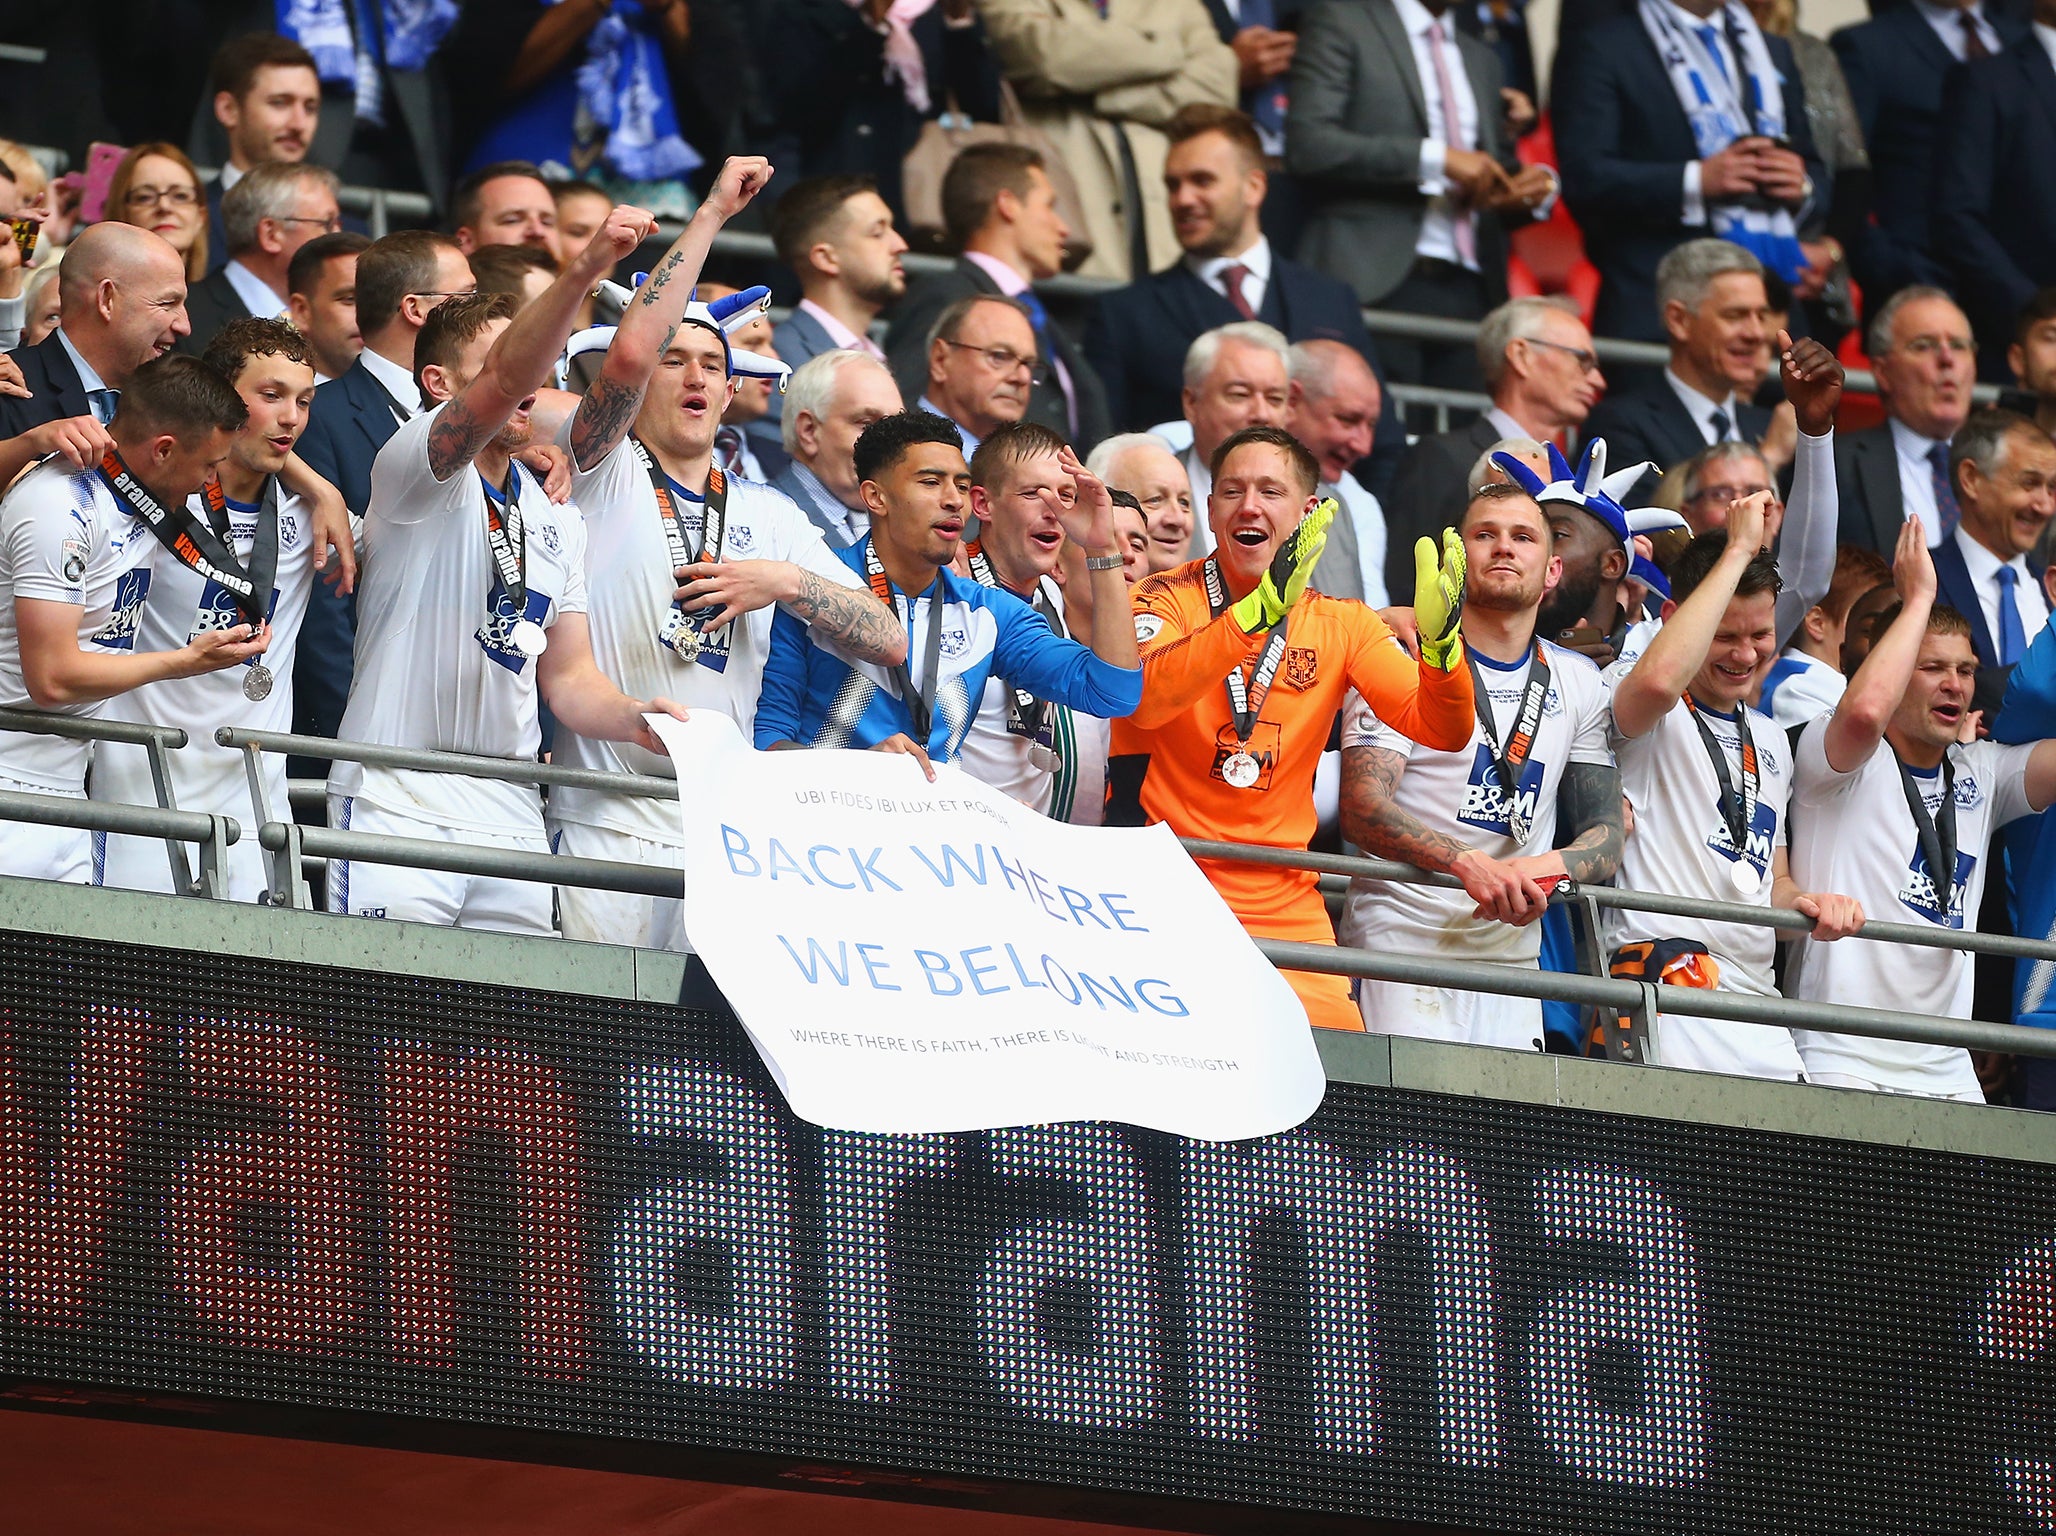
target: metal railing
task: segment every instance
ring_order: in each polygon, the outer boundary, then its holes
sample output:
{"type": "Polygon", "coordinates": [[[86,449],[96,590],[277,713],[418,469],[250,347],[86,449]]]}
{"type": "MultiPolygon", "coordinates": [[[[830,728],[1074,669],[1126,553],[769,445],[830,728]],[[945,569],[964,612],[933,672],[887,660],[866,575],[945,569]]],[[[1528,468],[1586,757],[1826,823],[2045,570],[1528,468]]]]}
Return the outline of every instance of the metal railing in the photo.
{"type": "MultiPolygon", "coordinates": [[[[272,873],[269,901],[280,906],[309,906],[302,860],[343,859],[656,896],[683,895],[680,872],[620,862],[294,825],[271,819],[262,799],[260,762],[265,753],[319,756],[403,770],[489,777],[498,781],[565,785],[664,800],[676,794],[676,780],[222,727],[215,741],[244,753],[261,824],[257,834],[272,873]]],[[[1609,977],[1595,946],[1581,946],[1581,961],[1591,974],[1569,974],[1484,962],[1459,962],[1341,947],[1256,939],[1259,950],[1282,968],[1422,984],[1467,991],[1561,1000],[1634,1016],[1653,1040],[1660,1013],[2056,1058],[2056,1032],[1996,1022],[1937,1018],[1888,1010],[1672,986],[1609,977]]],[[[1719,901],[1564,882],[1550,899],[1581,913],[1595,935],[1600,908],[1644,911],[1786,931],[1807,931],[1812,924],[1799,913],[1719,901]]],[[[1319,873],[1460,889],[1456,878],[1385,860],[1183,838],[1194,858],[1228,860],[1319,873]]],[[[1871,921],[1853,937],[1876,941],[2056,961],[2056,943],[1871,921]]]]}

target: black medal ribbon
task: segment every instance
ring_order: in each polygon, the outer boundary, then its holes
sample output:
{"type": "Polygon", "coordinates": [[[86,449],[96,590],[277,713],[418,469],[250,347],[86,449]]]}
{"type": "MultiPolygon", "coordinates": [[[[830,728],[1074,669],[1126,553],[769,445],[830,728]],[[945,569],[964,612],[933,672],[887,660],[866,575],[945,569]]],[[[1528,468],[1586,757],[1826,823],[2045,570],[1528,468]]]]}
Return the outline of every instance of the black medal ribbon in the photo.
{"type": "MultiPolygon", "coordinates": [[[[1288,617],[1272,628],[1250,677],[1246,682],[1239,664],[1227,675],[1226,682],[1238,750],[1246,749],[1287,648],[1288,617]]],[[[1216,618],[1228,608],[1229,598],[1216,557],[1208,556],[1203,571],[1212,616],[1216,618]]]]}
{"type": "Polygon", "coordinates": [[[1945,752],[1939,771],[1942,793],[1939,815],[1930,815],[1915,775],[1895,750],[1894,754],[1909,809],[1915,824],[1920,846],[1936,890],[1939,907],[1946,924],[1953,912],[1958,841],[1953,765],[1945,752]]]}
{"type": "Polygon", "coordinates": [[[1511,737],[1503,751],[1496,734],[1492,703],[1482,665],[1471,647],[1465,648],[1472,677],[1477,714],[1503,794],[1510,834],[1517,845],[1526,843],[1532,826],[1517,809],[1517,792],[1521,774],[1530,758],[1552,677],[1542,647],[1537,642],[1511,737]]]}
{"type": "MultiPolygon", "coordinates": [[[[944,603],[942,576],[939,570],[928,592],[929,616],[924,648],[923,685],[917,690],[910,674],[911,655],[891,669],[900,684],[901,694],[915,727],[917,740],[926,749],[933,721],[933,701],[938,685],[942,610],[944,603]]],[[[900,616],[899,595],[894,591],[873,543],[865,543],[867,577],[874,594],[900,616]]],[[[909,628],[910,640],[916,598],[909,596],[903,621],[909,628]]]]}
{"type": "Polygon", "coordinates": [[[184,503],[167,508],[135,478],[116,450],[110,446],[98,470],[109,489],[147,525],[162,545],[184,565],[227,591],[246,620],[256,627],[265,622],[277,562],[277,521],[275,500],[266,499],[272,514],[268,520],[260,513],[251,566],[246,568],[236,556],[225,501],[217,483],[211,483],[203,501],[208,513],[206,519],[195,518],[184,503]]]}
{"type": "Polygon", "coordinates": [[[525,528],[519,507],[520,473],[518,465],[510,460],[508,484],[504,493],[491,486],[481,471],[479,478],[484,490],[487,540],[500,587],[507,593],[517,621],[526,618],[526,545],[525,528]]]}
{"type": "MultiPolygon", "coordinates": [[[[631,435],[627,440],[648,476],[657,506],[671,572],[702,561],[719,561],[724,547],[728,479],[718,465],[710,465],[701,536],[697,551],[690,545],[670,480],[647,447],[631,435]]],[[[717,610],[688,611],[674,593],[672,608],[678,620],[668,620],[658,638],[668,647],[679,623],[697,628],[717,610]]],[[[719,649],[723,646],[703,636],[701,644],[719,649]]]]}
{"type": "Polygon", "coordinates": [[[1748,831],[1752,828],[1759,794],[1760,778],[1756,752],[1746,719],[1746,705],[1737,705],[1735,720],[1738,733],[1742,780],[1741,792],[1738,798],[1723,748],[1689,693],[1685,692],[1683,698],[1710,758],[1717,781],[1719,805],[1738,857],[1746,860],[1748,831]]]}
{"type": "MultiPolygon", "coordinates": [[[[1043,740],[1050,705],[1030,692],[1008,683],[1009,733],[1033,741],[1043,740]]],[[[1006,590],[995,574],[989,557],[983,552],[980,541],[973,541],[965,550],[973,577],[984,588],[1006,590]]],[[[1069,638],[1061,616],[1039,584],[1029,603],[1059,637],[1069,638]]]]}

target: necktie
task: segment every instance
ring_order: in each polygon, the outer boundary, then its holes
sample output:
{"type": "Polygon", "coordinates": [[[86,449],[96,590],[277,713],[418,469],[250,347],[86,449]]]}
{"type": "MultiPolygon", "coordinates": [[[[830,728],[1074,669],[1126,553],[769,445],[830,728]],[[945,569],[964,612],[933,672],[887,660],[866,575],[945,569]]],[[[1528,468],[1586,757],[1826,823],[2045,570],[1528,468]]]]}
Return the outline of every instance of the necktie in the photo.
{"type": "Polygon", "coordinates": [[[1015,298],[1027,312],[1039,345],[1047,356],[1046,336],[1048,324],[1048,316],[1046,308],[1032,288],[1024,288],[1015,298]]]}
{"type": "Polygon", "coordinates": [[[89,391],[87,397],[90,411],[98,423],[104,426],[111,422],[117,409],[120,392],[109,387],[89,391]]]}
{"type": "MultiPolygon", "coordinates": [[[[1463,137],[1453,84],[1445,51],[1446,34],[1438,18],[1430,24],[1428,35],[1440,101],[1444,145],[1453,148],[1470,148],[1463,137]]],[[[1453,210],[1453,232],[1455,249],[1463,266],[1477,267],[1476,237],[1472,214],[1459,203],[1453,210]]]]}
{"type": "Polygon", "coordinates": [[[1249,268],[1242,263],[1232,263],[1222,269],[1220,275],[1225,287],[1226,296],[1243,320],[1256,320],[1256,315],[1243,289],[1244,282],[1252,275],[1249,268]]]}
{"type": "Polygon", "coordinates": [[[743,452],[744,442],[741,430],[731,426],[720,426],[717,430],[714,442],[715,451],[725,473],[734,476],[743,476],[745,472],[743,452]]]}
{"type": "Polygon", "coordinates": [[[1728,440],[1732,425],[1729,416],[1722,410],[1717,408],[1709,415],[1709,424],[1713,433],[1712,442],[1716,443],[1728,440]]]}
{"type": "Polygon", "coordinates": [[[1964,35],[1964,57],[1966,61],[1990,57],[1991,51],[1985,42],[1979,27],[1978,20],[1974,10],[1966,9],[1959,13],[1964,35]]]}
{"type": "Polygon", "coordinates": [[[1940,539],[1946,539],[1954,532],[1960,520],[1960,511],[1950,478],[1948,444],[1938,443],[1931,448],[1927,456],[1930,465],[1933,494],[1940,525],[1940,539]]]}
{"type": "Polygon", "coordinates": [[[2016,599],[2017,570],[2012,565],[2001,565],[1996,573],[1999,587],[1997,648],[1999,665],[2014,666],[2026,649],[2026,639],[2016,599]]]}
{"type": "Polygon", "coordinates": [[[1721,40],[1719,29],[1710,23],[1698,26],[1694,29],[1724,80],[1732,83],[1727,62],[1720,44],[1721,40]]]}

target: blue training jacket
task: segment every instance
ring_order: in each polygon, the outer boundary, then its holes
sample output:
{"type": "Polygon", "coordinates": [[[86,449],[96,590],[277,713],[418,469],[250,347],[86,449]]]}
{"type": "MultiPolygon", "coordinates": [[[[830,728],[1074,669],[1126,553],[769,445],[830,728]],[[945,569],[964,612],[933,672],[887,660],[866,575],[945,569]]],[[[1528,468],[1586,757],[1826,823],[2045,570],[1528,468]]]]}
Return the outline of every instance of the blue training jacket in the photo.
{"type": "MultiPolygon", "coordinates": [[[[2002,837],[2011,872],[2015,905],[2015,932],[2026,938],[2056,938],[2056,806],[2037,815],[2021,819],[2003,830],[2002,837]]],[[[1994,738],[2010,745],[2056,737],[2056,623],[2049,624],[2037,636],[2011,674],[1993,732],[1994,738]]],[[[2056,1029],[2056,962],[2021,959],[2016,963],[2015,1012],[2018,1024],[2056,1029]]]]}
{"type": "MultiPolygon", "coordinates": [[[[1082,713],[1109,719],[1129,716],[1141,701],[1142,673],[1104,663],[1082,644],[1058,636],[1030,605],[1007,591],[982,586],[944,568],[938,675],[926,748],[934,763],[953,761],[975,719],[990,676],[1082,713]]],[[[784,740],[822,748],[869,748],[899,733],[914,736],[913,722],[892,669],[852,659],[783,609],[776,614],[754,724],[754,742],[760,750],[784,740]]],[[[926,652],[930,596],[923,593],[907,616],[911,667],[919,672],[926,652]]],[[[869,535],[835,554],[863,578],[869,535]]]]}

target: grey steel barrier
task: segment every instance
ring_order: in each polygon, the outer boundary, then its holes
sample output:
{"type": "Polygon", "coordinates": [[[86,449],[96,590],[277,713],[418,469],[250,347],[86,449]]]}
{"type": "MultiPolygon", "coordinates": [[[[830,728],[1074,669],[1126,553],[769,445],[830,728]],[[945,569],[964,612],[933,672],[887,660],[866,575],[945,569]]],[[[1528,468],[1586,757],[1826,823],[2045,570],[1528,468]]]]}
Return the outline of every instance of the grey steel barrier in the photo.
{"type": "MultiPolygon", "coordinates": [[[[1631,981],[1477,962],[1462,963],[1258,938],[1259,951],[1283,968],[1567,1001],[1637,1015],[1651,1032],[1660,1013],[1788,1027],[1805,1027],[1882,1038],[2056,1058],[2056,1031],[1631,981]]],[[[272,820],[260,801],[258,839],[273,867],[272,904],[304,907],[309,904],[299,865],[303,858],[345,859],[660,896],[683,895],[682,875],[641,865],[302,826],[272,820]]],[[[245,752],[254,786],[263,752],[312,755],[410,770],[487,776],[506,782],[557,783],[668,800],[677,791],[675,780],[222,727],[216,743],[245,752]]],[[[1392,861],[1181,838],[1192,856],[1454,888],[1460,880],[1392,861]]],[[[1683,915],[1782,930],[1811,928],[1803,915],[1730,903],[1567,883],[1551,894],[1554,901],[1683,915]]],[[[2056,960],[2056,943],[1869,922],[1856,938],[2056,960]]]]}

